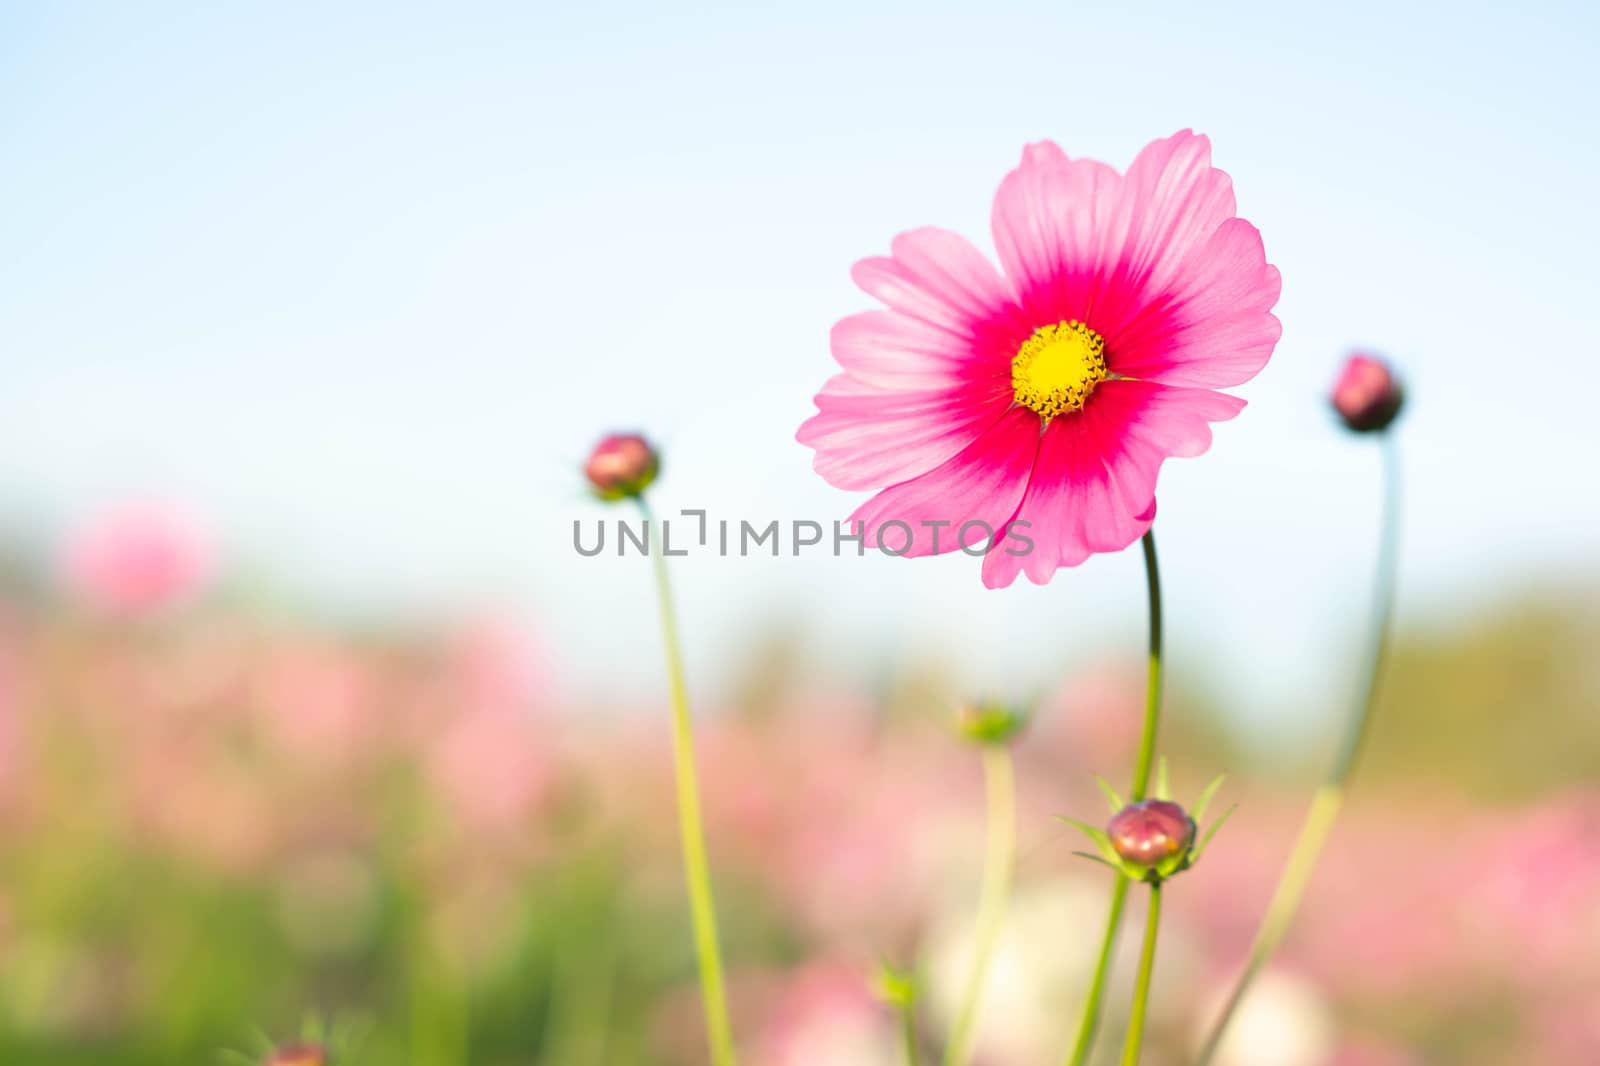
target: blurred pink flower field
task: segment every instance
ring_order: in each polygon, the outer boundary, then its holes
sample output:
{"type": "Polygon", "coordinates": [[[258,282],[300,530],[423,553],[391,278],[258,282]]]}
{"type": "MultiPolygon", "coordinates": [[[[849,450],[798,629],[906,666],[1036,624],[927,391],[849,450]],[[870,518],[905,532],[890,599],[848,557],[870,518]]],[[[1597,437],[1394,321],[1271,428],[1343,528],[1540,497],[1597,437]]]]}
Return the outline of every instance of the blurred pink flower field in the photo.
{"type": "MultiPolygon", "coordinates": [[[[15,589],[0,618],[0,1062],[199,1062],[265,1034],[293,1035],[303,1016],[361,1019],[366,1033],[348,1059],[386,1063],[423,1048],[427,1061],[483,1064],[703,1062],[693,962],[683,911],[662,709],[591,705],[529,632],[495,619],[362,630],[251,612],[196,585],[171,598],[141,579],[139,603],[82,592],[74,601],[15,589]]],[[[954,736],[935,673],[914,669],[875,689],[822,670],[763,678],[757,667],[739,704],[704,709],[699,746],[735,1024],[749,1061],[773,1065],[898,1063],[894,1016],[872,992],[879,964],[920,962],[926,975],[921,1024],[947,1026],[967,962],[982,840],[982,784],[974,751],[954,736]]],[[[1504,762],[1505,798],[1487,807],[1442,771],[1398,774],[1383,758],[1337,835],[1296,932],[1240,1015],[1220,1061],[1237,1066],[1590,1063],[1600,1032],[1600,792],[1576,779],[1521,786],[1538,745],[1504,762]]],[[[1136,666],[1091,669],[1044,700],[1017,749],[1021,845],[1015,893],[976,1038],[977,1061],[995,1066],[1053,1060],[1070,1034],[1110,876],[1070,853],[1078,846],[1054,815],[1097,810],[1103,800],[1078,784],[1126,763],[1143,690],[1136,666]]],[[[1152,1004],[1150,1062],[1183,1063],[1244,952],[1307,798],[1284,765],[1315,765],[1313,754],[1252,755],[1197,691],[1175,694],[1175,765],[1227,765],[1236,817],[1173,898],[1152,1004]]],[[[1401,724],[1428,717],[1418,693],[1450,701],[1452,664],[1477,653],[1424,638],[1401,644],[1390,714],[1401,724]]],[[[1504,662],[1548,703],[1581,679],[1558,664],[1530,665],[1512,635],[1504,662]]],[[[1584,616],[1556,611],[1548,625],[1583,632],[1584,616]]],[[[1407,745],[1405,729],[1378,737],[1379,750],[1407,745]]],[[[1457,707],[1467,742],[1475,722],[1471,703],[1457,707]]]]}

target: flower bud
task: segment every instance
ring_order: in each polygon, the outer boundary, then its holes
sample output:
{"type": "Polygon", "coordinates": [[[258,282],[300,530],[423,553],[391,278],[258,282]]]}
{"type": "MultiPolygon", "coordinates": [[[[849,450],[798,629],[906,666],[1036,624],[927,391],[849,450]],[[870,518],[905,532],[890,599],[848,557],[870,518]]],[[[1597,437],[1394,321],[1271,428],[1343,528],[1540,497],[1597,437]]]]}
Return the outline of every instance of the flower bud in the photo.
{"type": "Polygon", "coordinates": [[[1396,419],[1403,405],[1403,389],[1390,368],[1383,360],[1364,354],[1356,353],[1349,356],[1334,386],[1331,396],[1332,405],[1346,426],[1354,432],[1377,432],[1385,429],[1396,419]]]}
{"type": "Polygon", "coordinates": [[[994,702],[964,704],[957,713],[956,728],[963,738],[981,744],[1005,744],[1018,734],[1026,723],[1027,717],[1025,712],[994,702]]]}
{"type": "Polygon", "coordinates": [[[886,1005],[903,1010],[909,1009],[914,1003],[917,997],[917,989],[915,977],[910,971],[901,969],[885,963],[879,967],[873,982],[873,990],[878,999],[886,1005]]]}
{"type": "Polygon", "coordinates": [[[1184,858],[1195,841],[1196,824],[1181,806],[1170,801],[1153,799],[1127,805],[1111,818],[1107,826],[1107,833],[1115,851],[1123,860],[1143,866],[1155,868],[1171,865],[1171,860],[1184,858]]]}
{"type": "Polygon", "coordinates": [[[330,1059],[327,1049],[323,1045],[312,1042],[298,1042],[279,1047],[271,1053],[265,1061],[264,1066],[328,1066],[330,1059]]]}
{"type": "Polygon", "coordinates": [[[639,434],[612,434],[606,436],[595,446],[585,466],[585,475],[601,499],[618,500],[641,495],[658,476],[660,466],[658,452],[639,434]]]}

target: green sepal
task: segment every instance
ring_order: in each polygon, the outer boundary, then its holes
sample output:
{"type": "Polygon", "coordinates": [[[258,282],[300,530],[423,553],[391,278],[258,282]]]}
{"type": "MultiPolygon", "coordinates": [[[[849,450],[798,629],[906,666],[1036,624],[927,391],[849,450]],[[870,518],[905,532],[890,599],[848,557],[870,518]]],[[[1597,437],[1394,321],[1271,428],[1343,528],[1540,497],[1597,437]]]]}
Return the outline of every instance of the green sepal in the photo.
{"type": "Polygon", "coordinates": [[[1120,812],[1126,804],[1111,784],[1104,778],[1097,775],[1094,779],[1101,792],[1106,796],[1113,814],[1120,812]]]}
{"type": "Polygon", "coordinates": [[[1222,774],[1213,779],[1200,794],[1191,812],[1191,816],[1197,824],[1203,820],[1206,811],[1211,801],[1226,779],[1226,775],[1222,774]]]}
{"type": "Polygon", "coordinates": [[[1074,851],[1073,855],[1088,859],[1111,869],[1115,872],[1133,882],[1144,882],[1152,879],[1153,868],[1147,867],[1119,858],[1114,862],[1100,856],[1081,851],[1074,851]]]}
{"type": "Polygon", "coordinates": [[[1086,859],[1115,870],[1119,873],[1124,872],[1120,866],[1111,863],[1101,856],[1085,851],[1072,851],[1072,855],[1086,859]]]}
{"type": "Polygon", "coordinates": [[[1165,858],[1148,868],[1156,876],[1145,879],[1158,881],[1167,879],[1187,869],[1194,861],[1198,854],[1191,848],[1165,858]]]}
{"type": "Polygon", "coordinates": [[[1211,825],[1195,847],[1191,849],[1191,863],[1198,860],[1201,854],[1208,845],[1216,833],[1237,808],[1237,804],[1231,806],[1219,816],[1217,820],[1211,825]]]}
{"type": "Polygon", "coordinates": [[[1113,846],[1109,836],[1105,830],[1082,821],[1066,816],[1058,816],[1058,820],[1064,821],[1078,828],[1094,842],[1097,848],[1109,864],[1122,868],[1123,860],[1113,846]]]}

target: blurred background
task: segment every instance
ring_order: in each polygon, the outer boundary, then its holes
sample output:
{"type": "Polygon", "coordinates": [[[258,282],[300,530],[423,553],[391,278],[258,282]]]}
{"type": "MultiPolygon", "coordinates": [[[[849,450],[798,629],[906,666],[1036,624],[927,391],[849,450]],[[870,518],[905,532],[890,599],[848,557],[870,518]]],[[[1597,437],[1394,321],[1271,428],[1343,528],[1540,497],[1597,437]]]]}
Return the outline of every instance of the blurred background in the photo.
{"type": "MultiPolygon", "coordinates": [[[[1599,150],[1590,136],[1600,16],[1576,2],[1470,14],[1456,7],[1078,4],[733,6],[257,4],[0,5],[0,1062],[44,1066],[251,1061],[312,1022],[361,1034],[349,1063],[498,1066],[703,1062],[693,966],[673,829],[660,644],[645,559],[574,552],[573,525],[613,516],[585,498],[578,467],[600,432],[640,428],[665,446],[657,507],[758,524],[842,518],[856,501],[816,479],[793,433],[830,370],[828,326],[868,304],[847,269],[912,225],[944,224],[987,246],[989,197],[1026,142],[1043,138],[1123,168],[1145,142],[1188,125],[1205,132],[1284,277],[1282,344],[1206,457],[1167,465],[1159,494],[1172,687],[1165,743],[1182,796],[1224,770],[1240,812],[1177,892],[1155,987],[1153,1064],[1180,1063],[1234,970],[1352,697],[1377,528],[1378,454],[1337,431],[1323,397],[1344,350],[1376,348],[1406,372],[1406,536],[1396,653],[1368,758],[1295,937],[1242,1017],[1231,1066],[1591,1063],[1600,1044],[1600,608],[1596,322],[1599,150]]],[[[967,952],[983,819],[976,755],[949,735],[950,707],[980,693],[1036,706],[1021,759],[1023,852],[1014,911],[978,1036],[984,1064],[1051,1063],[1064,1052],[1109,889],[1052,817],[1100,811],[1089,775],[1126,776],[1142,696],[1143,588],[1138,553],[1098,558],[1041,588],[983,589],[974,560],[833,556],[676,559],[740,1042],[754,1064],[894,1063],[893,1024],[867,987],[879,959],[915,964],[926,978],[929,1041],[946,1025],[967,952]]]]}

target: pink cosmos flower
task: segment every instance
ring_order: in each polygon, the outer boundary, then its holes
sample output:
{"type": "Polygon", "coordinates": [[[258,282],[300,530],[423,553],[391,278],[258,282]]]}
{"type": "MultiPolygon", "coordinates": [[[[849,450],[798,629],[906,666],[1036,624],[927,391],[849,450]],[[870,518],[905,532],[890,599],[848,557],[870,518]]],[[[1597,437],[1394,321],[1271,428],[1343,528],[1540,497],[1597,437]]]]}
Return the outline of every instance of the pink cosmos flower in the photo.
{"type": "Polygon", "coordinates": [[[1212,441],[1209,423],[1234,417],[1245,401],[1214,390],[1248,382],[1268,361],[1282,329],[1272,313],[1281,284],[1254,226],[1237,216],[1230,178],[1210,165],[1209,140],[1186,130],[1144,148],[1124,175],[1096,161],[1070,159],[1050,141],[1031,145],[996,193],[991,222],[1001,270],[962,237],[938,228],[915,229],[894,239],[890,256],[862,260],[852,271],[857,284],[888,307],[843,318],[832,332],[832,352],[843,369],[815,398],[819,411],[800,428],[798,439],[815,450],[814,469],[840,489],[881,490],[854,512],[871,544],[914,557],[961,549],[984,554],[983,579],[990,588],[1012,584],[1019,571],[1041,585],[1058,569],[1134,543],[1154,521],[1156,476],[1166,457],[1201,455],[1212,441]]]}
{"type": "Polygon", "coordinates": [[[154,613],[191,597],[200,589],[213,565],[212,545],[197,523],[179,510],[156,503],[142,502],[123,505],[99,515],[74,534],[66,549],[66,567],[71,584],[95,607],[112,614],[136,615],[154,613]]]}

